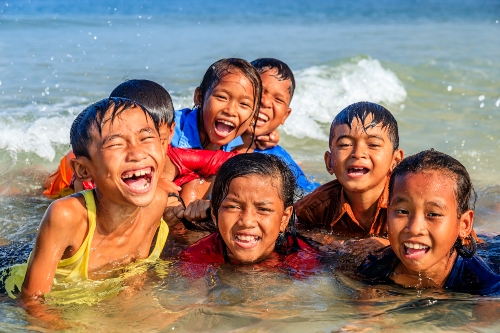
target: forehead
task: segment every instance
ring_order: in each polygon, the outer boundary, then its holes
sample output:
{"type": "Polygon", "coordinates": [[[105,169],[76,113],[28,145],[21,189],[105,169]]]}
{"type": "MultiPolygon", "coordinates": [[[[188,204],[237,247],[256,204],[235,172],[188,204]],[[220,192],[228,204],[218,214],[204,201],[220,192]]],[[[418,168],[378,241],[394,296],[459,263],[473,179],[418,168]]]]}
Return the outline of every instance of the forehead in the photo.
{"type": "Polygon", "coordinates": [[[233,68],[228,71],[222,75],[219,80],[214,82],[208,92],[212,90],[223,88],[228,85],[239,86],[246,91],[249,95],[253,95],[253,87],[252,83],[245,75],[241,70],[233,68]]]}
{"type": "Polygon", "coordinates": [[[437,198],[442,201],[446,202],[446,206],[455,208],[456,204],[456,182],[448,173],[438,170],[426,170],[415,173],[409,173],[403,176],[399,176],[395,179],[392,198],[399,196],[408,196],[415,200],[427,201],[431,199],[434,200],[437,198]]]}
{"type": "Polygon", "coordinates": [[[122,109],[117,110],[115,115],[113,117],[113,107],[110,107],[103,115],[101,123],[101,134],[99,135],[96,122],[92,129],[91,128],[92,138],[99,140],[104,136],[108,135],[116,131],[123,132],[128,132],[126,131],[134,132],[147,127],[154,129],[155,125],[150,115],[138,106],[134,106],[124,110],[122,109]]]}
{"type": "Polygon", "coordinates": [[[348,124],[335,124],[332,130],[334,139],[343,136],[358,137],[375,136],[379,136],[385,139],[389,139],[388,127],[382,127],[382,123],[375,124],[373,121],[373,115],[368,115],[363,123],[359,118],[354,118],[349,126],[348,124]]]}
{"type": "Polygon", "coordinates": [[[271,175],[267,176],[268,175],[249,174],[251,175],[247,175],[235,178],[230,183],[228,195],[231,194],[235,195],[239,197],[243,196],[250,197],[262,198],[267,197],[280,197],[280,192],[281,190],[280,183],[275,177],[271,175]]]}

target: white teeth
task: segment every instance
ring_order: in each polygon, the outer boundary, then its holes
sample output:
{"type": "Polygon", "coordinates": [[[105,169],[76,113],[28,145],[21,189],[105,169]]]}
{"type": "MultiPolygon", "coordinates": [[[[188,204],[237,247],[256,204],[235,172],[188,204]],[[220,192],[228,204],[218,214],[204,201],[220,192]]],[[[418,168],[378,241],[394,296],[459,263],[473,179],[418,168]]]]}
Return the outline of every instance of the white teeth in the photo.
{"type": "Polygon", "coordinates": [[[135,176],[137,177],[146,175],[151,173],[151,168],[147,168],[147,169],[138,170],[134,172],[132,172],[122,175],[122,179],[127,179],[132,177],[135,176]]]}
{"type": "Polygon", "coordinates": [[[270,119],[269,118],[267,115],[263,114],[259,114],[258,119],[262,121],[266,122],[270,119]]]}
{"type": "Polygon", "coordinates": [[[415,243],[404,243],[404,244],[407,248],[418,249],[425,249],[429,248],[429,246],[421,244],[415,243]]]}
{"type": "Polygon", "coordinates": [[[258,237],[257,236],[241,235],[235,235],[235,237],[237,240],[244,241],[256,241],[258,237]]]}
{"type": "Polygon", "coordinates": [[[232,127],[235,127],[235,125],[231,122],[224,120],[218,120],[218,122],[219,122],[232,127]]]}

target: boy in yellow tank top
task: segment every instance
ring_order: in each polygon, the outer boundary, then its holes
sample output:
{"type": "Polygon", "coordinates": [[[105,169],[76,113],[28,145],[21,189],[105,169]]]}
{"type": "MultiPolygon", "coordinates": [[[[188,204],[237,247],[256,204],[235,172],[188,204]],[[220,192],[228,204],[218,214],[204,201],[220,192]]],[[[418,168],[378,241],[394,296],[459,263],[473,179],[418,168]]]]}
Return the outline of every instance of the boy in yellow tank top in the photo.
{"type": "MultiPolygon", "coordinates": [[[[70,134],[72,147],[76,157],[70,163],[79,181],[93,180],[96,185],[95,189],[80,193],[54,201],[44,215],[28,265],[21,293],[22,299],[28,304],[50,290],[55,276],[63,280],[92,279],[99,278],[112,268],[140,260],[154,259],[159,256],[168,234],[168,227],[162,218],[169,200],[167,193],[157,185],[164,166],[164,144],[160,141],[159,124],[141,105],[124,98],[106,98],[90,106],[79,114],[73,123],[70,134]]],[[[172,199],[174,205],[178,204],[176,199],[172,199]]]]}

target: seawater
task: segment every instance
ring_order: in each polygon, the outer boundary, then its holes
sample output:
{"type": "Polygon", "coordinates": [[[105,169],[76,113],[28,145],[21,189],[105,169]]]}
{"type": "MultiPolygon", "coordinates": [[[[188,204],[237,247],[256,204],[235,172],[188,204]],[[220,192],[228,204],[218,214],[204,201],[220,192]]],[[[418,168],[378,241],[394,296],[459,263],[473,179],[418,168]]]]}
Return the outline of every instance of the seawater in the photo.
{"type": "MultiPolygon", "coordinates": [[[[312,2],[298,1],[225,1],[209,3],[202,1],[135,2],[87,1],[72,2],[20,0],[0,3],[0,240],[0,245],[31,243],[43,213],[50,202],[41,196],[43,181],[69,149],[69,128],[75,116],[89,104],[107,96],[123,80],[134,78],[151,79],[161,84],[171,93],[176,108],[192,107],[194,90],[209,65],[223,57],[239,57],[251,60],[261,57],[275,57],[288,63],[295,73],[297,86],[292,103],[292,114],[280,131],[283,145],[302,166],[306,173],[322,183],[333,179],[324,170],[323,155],[327,147],[329,125],[336,114],[351,102],[367,100],[382,104],[392,111],[399,123],[400,143],[407,155],[432,147],[458,158],[468,169],[478,192],[476,227],[491,242],[493,257],[498,251],[500,196],[499,114],[500,110],[500,5],[498,1],[405,0],[312,2]]],[[[162,263],[163,275],[154,270],[141,290],[102,301],[95,306],[71,305],[56,308],[74,325],[72,330],[116,331],[120,329],[184,331],[333,331],[343,328],[350,329],[465,330],[478,328],[483,308],[493,300],[425,291],[419,295],[414,291],[381,287],[370,297],[359,295],[362,288],[358,282],[325,271],[302,281],[282,274],[254,271],[236,272],[224,268],[200,280],[185,279],[173,263],[162,263]]],[[[13,331],[36,330],[40,325],[8,299],[0,298],[0,329],[13,331]]],[[[497,325],[488,322],[481,330],[493,331],[497,325]]],[[[20,251],[20,260],[25,260],[25,253],[20,251]]]]}

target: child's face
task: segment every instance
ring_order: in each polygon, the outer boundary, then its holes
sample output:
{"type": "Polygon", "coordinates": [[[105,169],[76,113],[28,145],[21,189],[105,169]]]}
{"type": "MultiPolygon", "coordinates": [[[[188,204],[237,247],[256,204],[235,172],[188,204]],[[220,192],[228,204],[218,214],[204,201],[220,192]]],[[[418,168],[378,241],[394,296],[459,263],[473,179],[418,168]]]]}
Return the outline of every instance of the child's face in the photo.
{"type": "Polygon", "coordinates": [[[87,172],[98,188],[101,195],[105,195],[112,200],[120,203],[127,202],[135,206],[143,207],[149,205],[154,197],[158,180],[163,170],[164,156],[159,135],[151,118],[140,109],[136,107],[124,111],[111,122],[109,118],[109,111],[105,116],[101,136],[95,127],[92,131],[92,141],[89,151],[91,160],[81,157],[85,169],[80,172],[87,172]]]}
{"type": "MultiPolygon", "coordinates": [[[[382,125],[379,124],[373,127],[369,127],[364,131],[359,120],[354,118],[350,129],[348,125],[336,125],[334,128],[334,135],[330,149],[325,154],[325,162],[328,172],[335,175],[343,187],[345,191],[361,193],[374,189],[383,189],[386,183],[388,175],[403,157],[403,152],[399,149],[393,151],[393,146],[390,140],[386,129],[382,129],[382,125]]],[[[371,117],[367,117],[366,121],[366,125],[371,124],[371,117]]]]}
{"type": "Polygon", "coordinates": [[[287,225],[293,209],[291,206],[285,208],[283,202],[278,193],[279,184],[272,177],[264,177],[255,174],[236,178],[230,184],[227,196],[222,202],[218,212],[218,229],[227,246],[229,257],[242,263],[251,263],[265,259],[273,252],[278,234],[284,231],[287,225]]]}
{"type": "MultiPolygon", "coordinates": [[[[255,136],[264,135],[268,134],[283,124],[290,114],[292,109],[289,106],[291,98],[289,88],[290,90],[291,80],[280,80],[276,77],[277,69],[272,69],[261,74],[261,78],[263,87],[262,93],[261,104],[259,113],[255,129],[255,136]]],[[[253,130],[252,126],[248,130],[253,130]]]]}
{"type": "Polygon", "coordinates": [[[388,212],[388,237],[394,252],[401,261],[407,274],[416,275],[420,272],[425,272],[427,276],[435,276],[447,271],[445,267],[450,267],[448,262],[451,255],[450,253],[457,236],[466,237],[472,229],[473,213],[471,209],[457,218],[457,204],[455,192],[456,180],[441,171],[429,170],[423,172],[406,174],[403,178],[398,176],[395,180],[388,212]]]}
{"type": "Polygon", "coordinates": [[[199,88],[195,94],[195,103],[199,105],[203,97],[203,111],[202,115],[204,128],[212,144],[219,146],[225,145],[246,131],[250,123],[252,115],[254,114],[254,88],[251,82],[239,71],[234,71],[236,72],[225,75],[215,87],[206,93],[204,97],[200,95],[199,88]]]}

